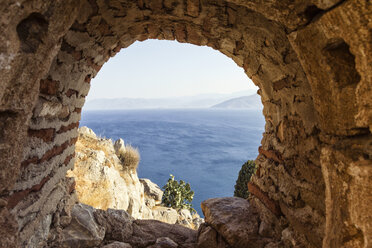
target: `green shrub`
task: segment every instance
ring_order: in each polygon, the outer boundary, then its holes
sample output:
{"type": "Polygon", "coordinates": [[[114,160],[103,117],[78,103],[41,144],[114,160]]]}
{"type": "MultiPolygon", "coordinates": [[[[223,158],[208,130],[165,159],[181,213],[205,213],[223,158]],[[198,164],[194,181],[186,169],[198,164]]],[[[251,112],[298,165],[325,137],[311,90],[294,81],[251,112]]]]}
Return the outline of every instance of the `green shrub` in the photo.
{"type": "Polygon", "coordinates": [[[249,194],[247,185],[250,180],[252,175],[254,174],[256,170],[256,166],[254,161],[253,160],[249,160],[243,164],[241,169],[237,180],[235,186],[234,196],[244,198],[244,199],[248,198],[249,194]]]}
{"type": "Polygon", "coordinates": [[[121,162],[122,168],[122,170],[129,170],[133,171],[136,170],[140,160],[140,156],[139,152],[137,148],[134,148],[130,145],[125,145],[125,149],[121,149],[118,153],[118,156],[121,162]]]}
{"type": "Polygon", "coordinates": [[[179,181],[175,180],[173,175],[170,175],[170,177],[167,182],[167,184],[163,186],[164,191],[162,199],[162,203],[164,206],[173,208],[178,210],[181,209],[186,209],[190,210],[191,213],[196,212],[193,208],[191,203],[193,199],[194,195],[194,192],[192,191],[189,183],[186,183],[182,180],[179,181]]]}

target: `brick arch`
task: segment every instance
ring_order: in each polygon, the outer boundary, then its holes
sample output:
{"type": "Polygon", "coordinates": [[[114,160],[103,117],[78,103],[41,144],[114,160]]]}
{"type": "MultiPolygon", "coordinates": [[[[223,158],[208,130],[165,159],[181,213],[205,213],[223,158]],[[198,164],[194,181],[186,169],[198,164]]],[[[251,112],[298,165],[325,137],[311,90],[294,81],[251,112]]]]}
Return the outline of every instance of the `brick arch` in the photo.
{"type": "Polygon", "coordinates": [[[257,161],[259,168],[248,187],[252,195],[251,204],[257,207],[261,220],[271,226],[271,235],[279,240],[283,233],[292,235],[298,244],[313,247],[340,247],[346,243],[365,244],[369,242],[371,231],[368,226],[371,215],[367,210],[357,213],[355,204],[343,201],[345,197],[368,208],[367,204],[354,194],[359,191],[368,196],[368,179],[372,173],[363,165],[370,161],[370,112],[366,98],[371,77],[365,56],[370,50],[366,45],[371,38],[365,35],[366,7],[351,1],[329,10],[337,1],[306,3],[295,6],[282,1],[267,3],[234,0],[228,1],[197,0],[115,1],[84,0],[50,4],[25,4],[20,11],[16,5],[8,5],[9,23],[5,38],[13,41],[0,61],[0,70],[5,80],[1,87],[0,131],[1,167],[1,190],[0,216],[6,216],[0,224],[0,230],[11,244],[17,238],[22,246],[39,244],[47,239],[47,234],[74,201],[72,180],[65,177],[66,171],[73,166],[74,150],[81,111],[90,87],[90,80],[97,74],[104,63],[121,49],[127,47],[134,42],[149,39],[163,39],[209,46],[232,58],[259,87],[266,124],[257,161]],[[355,27],[351,27],[334,17],[339,15],[358,16],[355,27]],[[336,68],[345,68],[352,71],[341,78],[326,74],[336,68]],[[337,167],[346,163],[357,170],[352,172],[337,167]],[[350,197],[341,188],[350,182],[349,191],[354,192],[350,197]],[[334,108],[326,107],[327,95],[332,99],[334,108]],[[344,64],[343,58],[355,58],[355,63],[344,64]],[[340,33],[328,27],[327,23],[339,28],[340,33]],[[347,86],[338,90],[333,89],[334,84],[347,86]],[[351,82],[336,82],[340,78],[347,81],[352,76],[351,82]],[[341,46],[330,45],[336,39],[341,46]],[[17,26],[22,35],[17,38],[17,26]]]}

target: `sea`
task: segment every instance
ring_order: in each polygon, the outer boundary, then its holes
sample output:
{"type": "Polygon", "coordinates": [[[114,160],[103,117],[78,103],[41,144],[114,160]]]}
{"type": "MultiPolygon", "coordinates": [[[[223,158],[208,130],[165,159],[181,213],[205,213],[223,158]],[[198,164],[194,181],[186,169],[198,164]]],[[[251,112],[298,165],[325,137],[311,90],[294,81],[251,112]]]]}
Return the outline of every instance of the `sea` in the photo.
{"type": "Polygon", "coordinates": [[[80,126],[86,126],[92,129],[99,136],[115,140],[121,138],[128,144],[139,149],[141,160],[137,171],[140,178],[148,178],[161,187],[165,185],[171,174],[175,176],[176,180],[183,180],[190,183],[192,189],[195,193],[193,201],[193,206],[199,214],[203,216],[200,205],[202,201],[209,198],[233,196],[235,183],[242,165],[246,160],[254,160],[258,154],[258,150],[264,130],[264,119],[261,110],[221,109],[148,109],[144,110],[125,110],[83,111],[80,126]]]}

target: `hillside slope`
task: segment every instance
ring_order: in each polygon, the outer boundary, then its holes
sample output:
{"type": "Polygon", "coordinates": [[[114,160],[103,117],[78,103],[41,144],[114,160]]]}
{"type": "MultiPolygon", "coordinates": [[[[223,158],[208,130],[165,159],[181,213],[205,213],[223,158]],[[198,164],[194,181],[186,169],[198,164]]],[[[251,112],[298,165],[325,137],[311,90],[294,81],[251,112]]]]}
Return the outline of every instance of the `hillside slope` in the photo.
{"type": "Polygon", "coordinates": [[[252,95],[239,97],[227,100],[223,102],[212,106],[212,108],[234,109],[262,109],[262,104],[260,98],[260,96],[256,94],[252,95]]]}

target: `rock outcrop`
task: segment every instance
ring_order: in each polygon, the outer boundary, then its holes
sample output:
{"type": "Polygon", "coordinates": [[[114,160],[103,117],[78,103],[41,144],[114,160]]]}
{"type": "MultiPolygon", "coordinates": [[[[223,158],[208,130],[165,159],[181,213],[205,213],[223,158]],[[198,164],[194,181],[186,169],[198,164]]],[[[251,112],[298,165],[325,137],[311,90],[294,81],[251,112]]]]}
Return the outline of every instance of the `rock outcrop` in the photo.
{"type": "Polygon", "coordinates": [[[202,223],[198,231],[176,224],[171,224],[155,220],[142,220],[136,219],[129,215],[126,211],[114,209],[100,210],[81,203],[77,204],[72,207],[71,215],[68,222],[53,230],[58,230],[49,241],[49,246],[68,247],[108,247],[159,248],[248,248],[280,248],[287,244],[296,246],[290,231],[286,230],[283,235],[285,239],[281,241],[266,237],[260,230],[263,222],[260,223],[259,215],[256,209],[249,204],[247,200],[235,197],[220,198],[208,199],[202,203],[202,209],[207,221],[202,223]]]}
{"type": "Polygon", "coordinates": [[[67,225],[61,226],[53,230],[58,230],[48,242],[48,246],[59,247],[89,248],[92,247],[118,248],[190,248],[195,247],[197,240],[197,231],[175,224],[170,224],[155,220],[137,220],[130,216],[126,211],[113,209],[104,210],[96,209],[90,206],[79,203],[73,206],[70,221],[67,225]]]}
{"type": "Polygon", "coordinates": [[[109,139],[100,138],[90,129],[86,127],[79,128],[79,137],[76,145],[75,166],[73,170],[67,172],[67,176],[74,177],[76,183],[75,187],[78,198],[80,202],[102,210],[113,209],[121,209],[127,211],[134,219],[153,219],[173,224],[180,224],[190,228],[197,229],[203,221],[197,214],[191,215],[190,211],[184,209],[178,211],[174,209],[162,206],[161,203],[163,192],[160,187],[148,179],[139,179],[136,170],[129,170],[123,169],[122,162],[117,155],[132,148],[126,148],[123,140],[119,139],[114,143],[109,139]]]}

